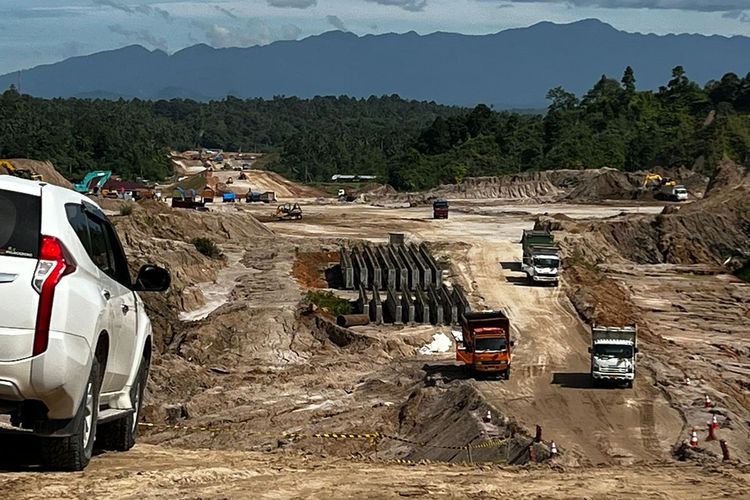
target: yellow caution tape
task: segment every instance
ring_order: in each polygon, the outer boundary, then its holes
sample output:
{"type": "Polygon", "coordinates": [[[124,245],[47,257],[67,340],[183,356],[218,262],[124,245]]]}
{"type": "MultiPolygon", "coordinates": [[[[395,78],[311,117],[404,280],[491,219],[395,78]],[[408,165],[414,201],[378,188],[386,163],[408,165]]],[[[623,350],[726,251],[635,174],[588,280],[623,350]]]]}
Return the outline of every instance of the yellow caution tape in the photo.
{"type": "Polygon", "coordinates": [[[344,439],[364,439],[371,440],[382,439],[384,436],[377,432],[373,433],[316,433],[311,436],[315,438],[326,439],[335,439],[339,440],[344,439]]]}

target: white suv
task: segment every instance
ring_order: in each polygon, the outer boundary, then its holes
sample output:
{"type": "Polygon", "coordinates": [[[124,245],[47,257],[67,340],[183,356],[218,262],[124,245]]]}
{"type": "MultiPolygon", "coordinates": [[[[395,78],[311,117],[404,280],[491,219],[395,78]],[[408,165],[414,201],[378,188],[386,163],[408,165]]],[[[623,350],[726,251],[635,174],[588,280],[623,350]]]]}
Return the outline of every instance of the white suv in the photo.
{"type": "Polygon", "coordinates": [[[142,267],[134,284],[131,279],[126,258],[114,228],[99,208],[88,198],[71,190],[43,183],[0,175],[0,414],[10,414],[11,424],[43,437],[42,461],[49,469],[82,470],[90,460],[95,440],[102,449],[127,450],[134,445],[141,402],[148,375],[151,352],[151,325],[137,291],[165,291],[170,285],[170,275],[165,269],[148,265],[142,267]]]}

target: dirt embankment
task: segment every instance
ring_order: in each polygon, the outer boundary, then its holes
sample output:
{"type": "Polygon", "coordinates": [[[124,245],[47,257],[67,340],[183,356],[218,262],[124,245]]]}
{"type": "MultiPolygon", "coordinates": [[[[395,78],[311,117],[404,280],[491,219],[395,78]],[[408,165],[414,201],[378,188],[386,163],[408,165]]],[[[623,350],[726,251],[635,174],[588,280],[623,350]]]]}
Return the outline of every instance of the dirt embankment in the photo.
{"type": "MultiPolygon", "coordinates": [[[[365,199],[377,204],[398,203],[422,204],[438,198],[457,199],[512,199],[538,203],[545,202],[595,203],[607,200],[654,200],[653,192],[643,189],[645,171],[627,172],[609,168],[579,170],[565,169],[514,174],[492,177],[480,177],[468,178],[459,184],[443,185],[423,193],[400,193],[381,187],[366,194],[365,199]]],[[[655,172],[665,177],[669,177],[686,186],[694,200],[702,197],[708,182],[707,178],[686,168],[676,169],[656,169],[655,172]]]]}
{"type": "Polygon", "coordinates": [[[552,229],[562,244],[565,256],[567,291],[579,314],[590,323],[614,325],[638,324],[641,349],[644,356],[640,366],[652,374],[657,386],[680,412],[685,422],[684,436],[693,427],[699,430],[700,452],[690,454],[691,458],[714,459],[721,454],[716,443],[705,443],[707,421],[717,418],[719,437],[728,441],[739,456],[746,458],[750,443],[750,427],[744,416],[750,411],[750,401],[746,379],[750,372],[750,341],[746,334],[750,329],[750,287],[730,275],[722,265],[731,256],[747,259],[750,253],[750,177],[742,167],[725,160],[720,166],[704,199],[658,215],[621,215],[604,221],[575,221],[562,217],[541,219],[536,226],[552,229]],[[706,394],[712,399],[712,406],[706,408],[704,401],[706,394]]]}
{"type": "Polygon", "coordinates": [[[72,188],[72,184],[63,176],[58,172],[50,161],[42,161],[26,159],[10,159],[11,164],[18,169],[22,169],[29,170],[36,174],[42,175],[45,182],[56,185],[68,188],[72,188]]]}

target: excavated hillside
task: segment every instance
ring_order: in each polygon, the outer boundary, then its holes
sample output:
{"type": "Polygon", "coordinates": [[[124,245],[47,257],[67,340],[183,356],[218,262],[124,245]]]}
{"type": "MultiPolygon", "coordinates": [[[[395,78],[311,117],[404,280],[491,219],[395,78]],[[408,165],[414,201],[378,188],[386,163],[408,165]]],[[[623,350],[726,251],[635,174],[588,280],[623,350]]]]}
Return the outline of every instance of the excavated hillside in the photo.
{"type": "Polygon", "coordinates": [[[72,184],[63,176],[58,172],[50,161],[42,161],[26,159],[9,159],[10,163],[18,169],[24,169],[43,176],[45,182],[56,185],[68,188],[72,188],[72,184]]]}
{"type": "MultiPolygon", "coordinates": [[[[457,199],[510,199],[529,202],[550,202],[593,203],[608,200],[653,200],[655,195],[642,189],[645,172],[626,172],[609,168],[579,170],[565,169],[523,173],[491,177],[478,177],[468,178],[458,184],[443,185],[423,193],[398,193],[390,189],[379,188],[368,193],[366,199],[375,203],[403,203],[422,204],[438,198],[457,199]]],[[[654,172],[677,180],[687,188],[692,198],[697,199],[702,197],[708,182],[707,178],[686,168],[668,169],[656,168],[654,172]]]]}
{"type": "MultiPolygon", "coordinates": [[[[656,383],[682,415],[686,432],[695,427],[701,432],[701,443],[705,437],[706,421],[717,416],[720,427],[717,433],[744,457],[750,448],[750,422],[746,419],[750,403],[750,286],[728,273],[750,258],[750,175],[746,169],[725,159],[719,166],[704,199],[676,208],[668,207],[658,215],[624,214],[607,219],[576,221],[561,216],[540,218],[535,226],[552,230],[562,245],[565,258],[566,290],[579,314],[590,323],[617,326],[637,323],[643,359],[639,365],[654,376],[656,383]],[[703,404],[706,395],[713,401],[710,409],[703,404]]],[[[674,449],[677,458],[706,459],[722,455],[717,444],[708,442],[697,451],[681,446],[674,449]]]]}
{"type": "Polygon", "coordinates": [[[680,207],[670,206],[660,215],[627,215],[604,221],[574,222],[563,218],[547,219],[539,225],[554,230],[564,230],[570,243],[567,248],[573,250],[592,263],[601,263],[621,259],[646,264],[666,263],[671,264],[721,264],[731,257],[750,257],[750,174],[742,167],[726,159],[719,166],[703,199],[680,207]]]}

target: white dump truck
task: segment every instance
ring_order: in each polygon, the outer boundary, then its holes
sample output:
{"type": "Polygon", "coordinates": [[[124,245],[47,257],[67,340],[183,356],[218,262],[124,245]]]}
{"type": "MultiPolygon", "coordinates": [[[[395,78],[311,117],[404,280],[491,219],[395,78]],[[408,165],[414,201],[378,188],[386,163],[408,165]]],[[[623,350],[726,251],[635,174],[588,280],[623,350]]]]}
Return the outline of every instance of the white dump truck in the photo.
{"type": "Polygon", "coordinates": [[[592,385],[597,386],[604,382],[623,383],[632,388],[636,372],[636,356],[638,351],[637,342],[637,326],[618,327],[592,326],[592,345],[589,349],[591,356],[591,369],[592,385]]]}
{"type": "Polygon", "coordinates": [[[688,200],[688,192],[687,188],[683,185],[676,185],[673,183],[669,183],[662,186],[660,192],[662,198],[673,201],[684,201],[688,200]]]}

